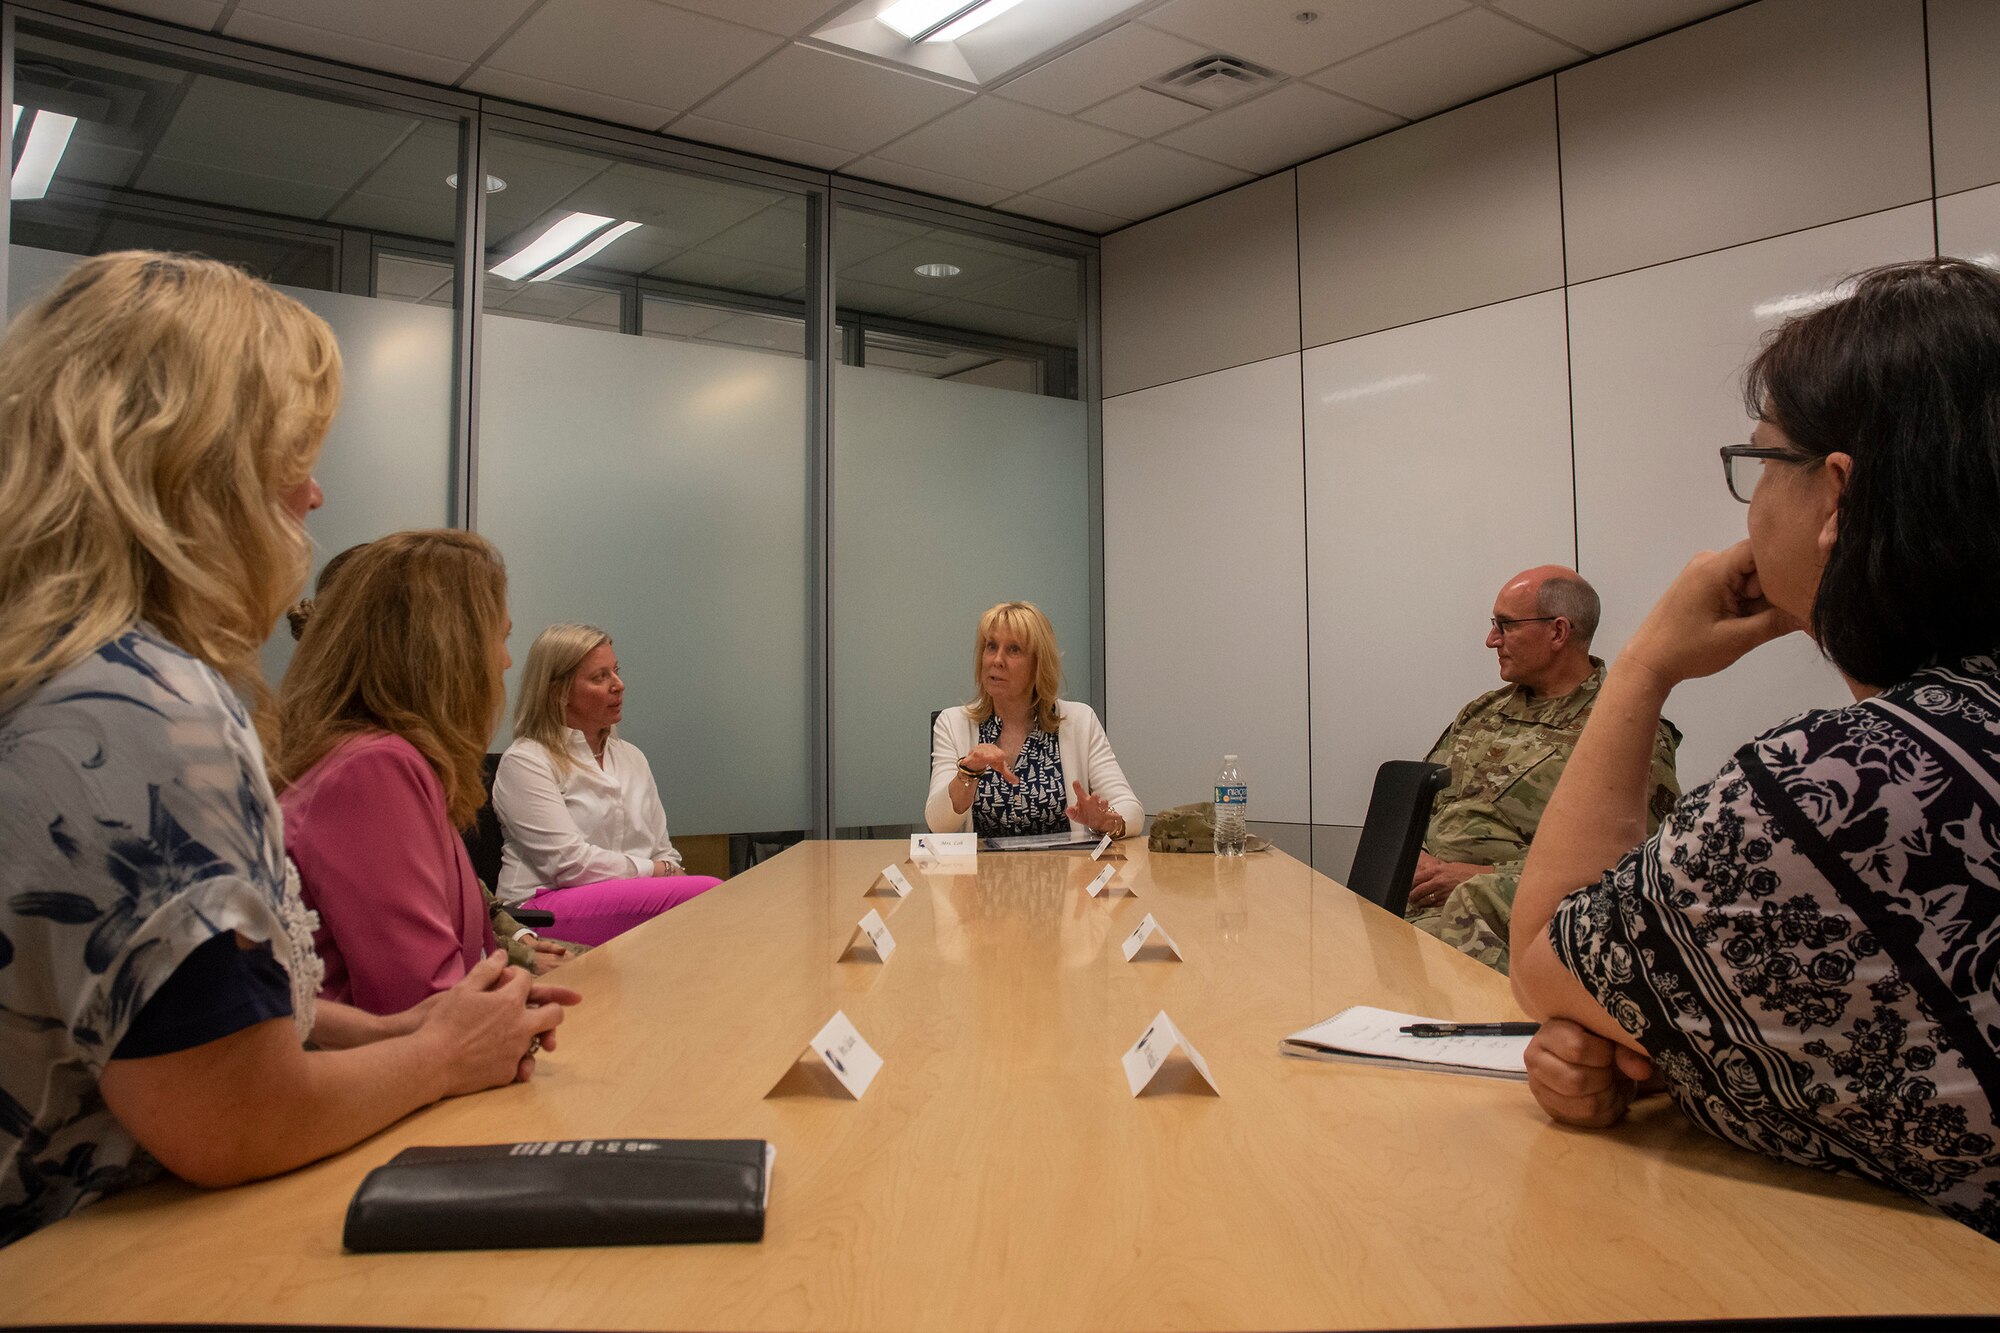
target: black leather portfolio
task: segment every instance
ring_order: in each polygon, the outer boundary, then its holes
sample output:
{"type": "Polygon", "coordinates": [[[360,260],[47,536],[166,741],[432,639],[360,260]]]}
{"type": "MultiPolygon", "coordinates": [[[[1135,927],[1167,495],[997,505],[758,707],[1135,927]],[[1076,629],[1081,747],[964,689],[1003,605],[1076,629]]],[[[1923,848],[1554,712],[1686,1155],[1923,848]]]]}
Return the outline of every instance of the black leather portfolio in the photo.
{"type": "Polygon", "coordinates": [[[366,1176],[347,1210],[343,1241],[349,1251],[383,1251],[559,1247],[762,1240],[771,1153],[764,1140],[595,1139],[407,1149],[366,1176]]]}

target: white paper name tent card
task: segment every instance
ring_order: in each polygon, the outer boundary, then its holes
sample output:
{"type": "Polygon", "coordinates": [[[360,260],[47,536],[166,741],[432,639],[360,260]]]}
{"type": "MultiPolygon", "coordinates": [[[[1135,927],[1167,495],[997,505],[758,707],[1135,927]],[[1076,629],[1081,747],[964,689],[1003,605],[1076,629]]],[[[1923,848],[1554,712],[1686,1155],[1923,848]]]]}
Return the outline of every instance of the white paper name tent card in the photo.
{"type": "Polygon", "coordinates": [[[1090,855],[1092,861],[1098,861],[1110,847],[1113,840],[1109,833],[1103,835],[1101,839],[1095,846],[1090,855]]]}
{"type": "Polygon", "coordinates": [[[910,842],[910,858],[921,866],[934,862],[960,860],[976,860],[978,849],[978,834],[971,832],[956,833],[928,833],[912,834],[910,842]]]}
{"type": "Polygon", "coordinates": [[[900,899],[908,896],[913,890],[913,886],[897,865],[891,864],[881,871],[865,896],[870,896],[892,894],[900,899]]]}
{"type": "Polygon", "coordinates": [[[1123,895],[1137,897],[1136,893],[1128,886],[1114,883],[1118,868],[1114,865],[1106,865],[1086,886],[1086,891],[1091,897],[1123,895]]]}
{"type": "Polygon", "coordinates": [[[810,1041],[767,1096],[777,1094],[791,1083],[800,1071],[800,1063],[807,1052],[816,1055],[845,1091],[858,1102],[883,1066],[883,1060],[862,1037],[843,1011],[837,1011],[810,1041]]]}
{"type": "Polygon", "coordinates": [[[1178,962],[1182,959],[1182,955],[1173,939],[1149,912],[1143,918],[1139,925],[1125,940],[1122,947],[1125,959],[1132,962],[1148,944],[1150,937],[1156,949],[1162,949],[1178,962]]]}
{"type": "Polygon", "coordinates": [[[1205,1084],[1219,1096],[1219,1089],[1205,1059],[1178,1029],[1164,1010],[1159,1012],[1134,1044],[1121,1058],[1132,1096],[1136,1097],[1156,1076],[1174,1050],[1179,1049],[1205,1084]]]}
{"type": "Polygon", "coordinates": [[[877,961],[886,963],[896,948],[896,943],[878,910],[871,908],[857,925],[841,955],[843,959],[871,951],[877,961]]]}

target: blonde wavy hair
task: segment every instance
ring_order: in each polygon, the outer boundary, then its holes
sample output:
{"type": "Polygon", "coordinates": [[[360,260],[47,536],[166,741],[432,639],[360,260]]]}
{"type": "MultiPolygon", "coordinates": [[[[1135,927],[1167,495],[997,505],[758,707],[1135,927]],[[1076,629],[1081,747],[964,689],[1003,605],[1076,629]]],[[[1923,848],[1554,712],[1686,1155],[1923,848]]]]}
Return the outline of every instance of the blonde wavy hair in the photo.
{"type": "Polygon", "coordinates": [[[444,788],[450,820],[458,828],[470,827],[486,797],[481,763],[505,702],[500,654],[506,625],[504,565],[496,548],[483,537],[456,529],[398,532],[356,549],[321,597],[278,692],[279,739],[272,758],[273,783],[281,793],[346,739],[370,732],[391,732],[412,744],[436,772],[444,788]]]}
{"type": "Polygon", "coordinates": [[[271,699],[257,666],[260,647],[305,580],[311,547],[282,498],[308,482],[339,397],[341,361],[331,329],[304,306],[229,265],[180,255],[126,250],[84,260],[15,320],[0,344],[0,711],[140,620],[213,669],[246,697],[268,743],[271,699]]]}
{"type": "Polygon", "coordinates": [[[1021,642],[1033,655],[1030,695],[1037,731],[1052,732],[1058,730],[1062,675],[1060,655],[1051,621],[1032,602],[1013,601],[995,605],[981,616],[975,634],[973,664],[975,695],[967,707],[974,724],[984,723],[994,712],[994,704],[985,689],[982,677],[983,654],[986,643],[1003,630],[1021,642]]]}
{"type": "Polygon", "coordinates": [[[541,631],[532,644],[520,680],[513,721],[515,737],[535,740],[545,748],[559,779],[575,765],[565,740],[567,702],[576,673],[585,658],[597,648],[613,643],[608,633],[598,627],[577,623],[557,623],[541,631]]]}

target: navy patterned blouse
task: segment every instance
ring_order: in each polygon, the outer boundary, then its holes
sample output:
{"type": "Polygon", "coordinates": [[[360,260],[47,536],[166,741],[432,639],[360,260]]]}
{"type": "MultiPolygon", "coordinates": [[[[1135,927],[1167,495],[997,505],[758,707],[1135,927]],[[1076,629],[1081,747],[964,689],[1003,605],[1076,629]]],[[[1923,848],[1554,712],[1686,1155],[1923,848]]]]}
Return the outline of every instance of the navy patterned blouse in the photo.
{"type": "MultiPolygon", "coordinates": [[[[1014,786],[992,771],[980,777],[972,809],[974,830],[981,836],[1013,836],[1050,834],[1068,831],[1069,824],[1063,770],[1057,733],[1032,730],[1012,768],[1022,782],[1014,786]]],[[[980,725],[977,740],[979,744],[1000,744],[1001,722],[996,714],[980,725]]]]}
{"type": "Polygon", "coordinates": [[[1977,656],[1947,668],[1933,668],[1852,707],[1802,714],[1742,748],[1712,781],[1688,793],[1657,834],[1598,882],[1565,898],[1550,925],[1556,955],[1649,1055],[1681,1109],[1700,1126],[1735,1145],[1811,1167],[1860,1175],[1906,1193],[1993,1238],[2000,1239],[2000,757],[2000,665],[1977,656]]]}

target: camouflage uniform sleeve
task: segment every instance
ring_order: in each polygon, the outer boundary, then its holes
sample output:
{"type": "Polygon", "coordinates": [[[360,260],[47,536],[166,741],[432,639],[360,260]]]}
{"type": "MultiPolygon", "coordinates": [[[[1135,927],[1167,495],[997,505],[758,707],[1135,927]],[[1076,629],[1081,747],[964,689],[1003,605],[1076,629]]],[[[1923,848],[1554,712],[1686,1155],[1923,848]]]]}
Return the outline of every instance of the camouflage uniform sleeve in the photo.
{"type": "Polygon", "coordinates": [[[1415,923],[1447,944],[1504,974],[1508,973],[1511,911],[1525,857],[1501,863],[1465,880],[1446,899],[1436,911],[1415,923]]]}
{"type": "Polygon", "coordinates": [[[1677,748],[1681,735],[1677,727],[1663,718],[1658,726],[1649,779],[1648,816],[1647,831],[1649,838],[1673,810],[1681,795],[1676,766],[1677,748]]]}

